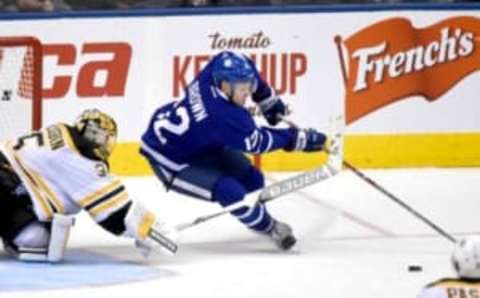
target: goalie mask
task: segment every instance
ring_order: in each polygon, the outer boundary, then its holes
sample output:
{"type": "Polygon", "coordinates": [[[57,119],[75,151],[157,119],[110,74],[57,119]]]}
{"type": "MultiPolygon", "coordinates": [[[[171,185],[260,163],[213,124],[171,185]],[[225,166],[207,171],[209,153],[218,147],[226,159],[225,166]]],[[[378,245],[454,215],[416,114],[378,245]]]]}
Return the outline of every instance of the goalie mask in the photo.
{"type": "Polygon", "coordinates": [[[112,117],[96,109],[90,109],[83,112],[75,122],[75,126],[78,132],[88,141],[92,143],[94,147],[93,151],[96,156],[103,160],[107,160],[112,152],[116,142],[117,134],[117,126],[112,117]]]}
{"type": "Polygon", "coordinates": [[[459,240],[456,244],[452,256],[452,264],[458,275],[462,278],[476,279],[480,279],[480,237],[471,237],[459,240]]]}

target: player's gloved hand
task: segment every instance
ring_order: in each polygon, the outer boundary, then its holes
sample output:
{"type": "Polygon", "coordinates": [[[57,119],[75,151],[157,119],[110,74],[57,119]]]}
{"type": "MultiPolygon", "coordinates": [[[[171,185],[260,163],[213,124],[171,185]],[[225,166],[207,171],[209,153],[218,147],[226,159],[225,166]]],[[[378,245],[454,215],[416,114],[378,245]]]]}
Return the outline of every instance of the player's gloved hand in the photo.
{"type": "Polygon", "coordinates": [[[279,97],[275,97],[265,102],[260,104],[260,107],[263,114],[266,120],[269,124],[274,126],[278,124],[281,120],[281,116],[285,116],[287,113],[287,107],[279,97]]]}
{"type": "Polygon", "coordinates": [[[148,257],[153,250],[160,250],[168,254],[172,255],[176,253],[177,247],[176,241],[178,240],[179,234],[174,227],[168,225],[159,219],[151,212],[138,202],[134,202],[129,209],[124,220],[126,229],[126,235],[135,239],[135,245],[145,257],[148,257]]]}
{"type": "Polygon", "coordinates": [[[319,151],[323,150],[327,143],[327,136],[324,134],[313,129],[303,129],[299,130],[295,129],[292,129],[293,135],[293,139],[284,149],[287,151],[299,151],[310,152],[319,151]]]}
{"type": "Polygon", "coordinates": [[[138,250],[139,249],[141,254],[147,259],[153,251],[160,251],[165,254],[170,255],[174,255],[177,250],[177,245],[176,243],[179,239],[179,232],[171,226],[169,226],[162,222],[157,221],[151,226],[147,236],[144,238],[135,238],[135,245],[138,250]]]}

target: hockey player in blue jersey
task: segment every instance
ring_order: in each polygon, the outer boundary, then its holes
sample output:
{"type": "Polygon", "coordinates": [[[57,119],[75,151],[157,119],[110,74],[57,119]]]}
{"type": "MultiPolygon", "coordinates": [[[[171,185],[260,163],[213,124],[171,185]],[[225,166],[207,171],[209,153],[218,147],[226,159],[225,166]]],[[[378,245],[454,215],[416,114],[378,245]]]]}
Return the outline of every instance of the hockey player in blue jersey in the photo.
{"type": "MultiPolygon", "coordinates": [[[[217,54],[186,88],[184,99],[164,105],[155,111],[142,138],[140,153],[147,159],[155,173],[167,188],[189,196],[215,202],[225,207],[240,201],[249,193],[264,187],[264,176],[242,153],[258,154],[279,149],[290,151],[321,151],[326,143],[326,135],[312,129],[302,130],[292,129],[277,129],[266,127],[257,127],[251,115],[244,106],[247,98],[251,97],[259,106],[268,123],[274,126],[280,121],[280,116],[286,115],[286,106],[270,87],[262,80],[252,61],[243,55],[230,52],[222,52],[217,54]]],[[[289,250],[296,242],[291,227],[271,217],[264,204],[259,203],[251,207],[242,207],[230,213],[252,230],[268,236],[283,250],[289,250]]]]}

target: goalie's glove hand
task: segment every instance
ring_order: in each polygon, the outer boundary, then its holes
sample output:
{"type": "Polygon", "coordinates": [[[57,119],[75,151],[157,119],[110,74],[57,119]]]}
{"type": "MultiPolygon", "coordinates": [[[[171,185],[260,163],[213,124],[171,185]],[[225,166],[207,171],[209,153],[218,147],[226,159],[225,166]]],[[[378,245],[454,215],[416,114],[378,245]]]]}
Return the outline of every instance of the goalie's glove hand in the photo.
{"type": "Polygon", "coordinates": [[[302,129],[298,130],[296,129],[292,129],[293,134],[293,138],[291,142],[284,148],[287,151],[298,151],[311,152],[324,150],[327,143],[327,136],[324,134],[313,129],[302,129]]]}
{"type": "Polygon", "coordinates": [[[160,220],[151,212],[138,202],[134,202],[130,207],[124,220],[126,228],[126,235],[135,239],[135,245],[145,257],[148,257],[153,250],[159,250],[171,255],[175,254],[177,250],[177,246],[176,242],[179,238],[179,234],[176,229],[160,220]]]}
{"type": "Polygon", "coordinates": [[[139,238],[135,239],[135,246],[145,258],[148,258],[153,251],[160,251],[165,254],[170,255],[174,255],[178,249],[176,241],[180,240],[179,239],[179,232],[172,227],[167,225],[163,223],[156,222],[151,226],[147,236],[143,239],[139,238]]]}
{"type": "Polygon", "coordinates": [[[282,100],[278,97],[274,97],[273,99],[267,100],[269,101],[261,104],[260,103],[260,107],[264,117],[269,124],[273,126],[277,125],[281,120],[281,117],[287,115],[287,107],[282,100]]]}

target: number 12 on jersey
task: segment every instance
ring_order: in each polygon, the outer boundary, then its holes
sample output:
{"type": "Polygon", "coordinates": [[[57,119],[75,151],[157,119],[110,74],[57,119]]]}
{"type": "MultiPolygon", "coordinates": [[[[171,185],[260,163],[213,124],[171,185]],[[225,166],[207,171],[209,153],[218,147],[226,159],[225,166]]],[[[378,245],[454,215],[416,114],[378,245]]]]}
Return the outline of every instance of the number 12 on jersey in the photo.
{"type": "Polygon", "coordinates": [[[167,139],[162,133],[162,129],[174,134],[178,135],[182,135],[189,129],[190,123],[190,118],[187,111],[185,107],[181,106],[175,105],[174,110],[158,114],[153,124],[153,127],[156,135],[162,144],[167,144],[167,139]],[[178,123],[174,123],[170,117],[174,113],[178,117],[179,121],[178,123]]]}

